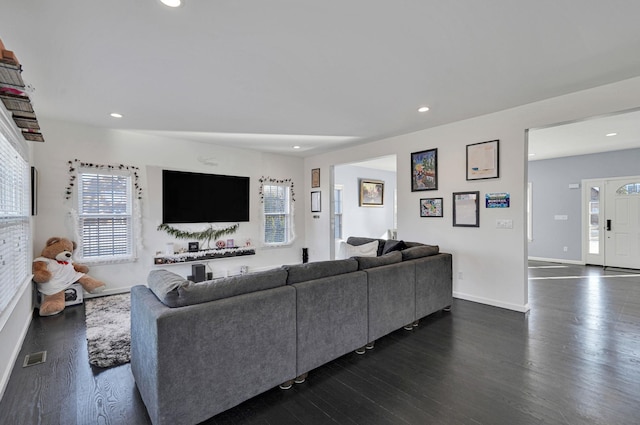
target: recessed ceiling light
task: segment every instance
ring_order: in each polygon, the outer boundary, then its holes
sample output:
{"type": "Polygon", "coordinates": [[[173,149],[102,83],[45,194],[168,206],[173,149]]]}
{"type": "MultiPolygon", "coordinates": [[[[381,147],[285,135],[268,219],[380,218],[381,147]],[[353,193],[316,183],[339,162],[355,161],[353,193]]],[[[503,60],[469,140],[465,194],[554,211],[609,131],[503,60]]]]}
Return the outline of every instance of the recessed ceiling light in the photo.
{"type": "Polygon", "coordinates": [[[607,138],[608,137],[616,136],[618,134],[614,132],[613,132],[611,133],[606,134],[607,138]]]}
{"type": "Polygon", "coordinates": [[[535,153],[529,153],[528,156],[535,156],[535,153]]]}
{"type": "Polygon", "coordinates": [[[302,147],[298,145],[296,145],[291,148],[295,149],[299,149],[302,147]]]}
{"type": "Polygon", "coordinates": [[[429,111],[429,107],[425,106],[423,106],[418,108],[418,112],[425,112],[429,111]]]}
{"type": "Polygon", "coordinates": [[[122,118],[123,116],[122,114],[116,113],[111,113],[110,116],[114,118],[122,118]]]}
{"type": "Polygon", "coordinates": [[[163,4],[169,7],[175,8],[176,7],[180,7],[182,4],[182,0],[160,0],[163,4]]]}

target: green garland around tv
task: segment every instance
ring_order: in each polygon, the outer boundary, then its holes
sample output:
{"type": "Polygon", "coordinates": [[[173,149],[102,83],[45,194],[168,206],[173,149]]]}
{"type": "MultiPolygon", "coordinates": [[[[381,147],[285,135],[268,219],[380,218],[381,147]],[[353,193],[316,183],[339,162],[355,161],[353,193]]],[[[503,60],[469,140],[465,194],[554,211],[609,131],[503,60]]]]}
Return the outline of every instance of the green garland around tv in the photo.
{"type": "Polygon", "coordinates": [[[217,239],[222,236],[235,233],[239,227],[239,222],[229,227],[221,229],[214,229],[211,224],[206,230],[198,232],[183,231],[170,226],[167,224],[163,223],[158,226],[157,230],[162,230],[166,232],[170,235],[178,239],[193,239],[206,242],[208,248],[211,240],[217,239]]]}

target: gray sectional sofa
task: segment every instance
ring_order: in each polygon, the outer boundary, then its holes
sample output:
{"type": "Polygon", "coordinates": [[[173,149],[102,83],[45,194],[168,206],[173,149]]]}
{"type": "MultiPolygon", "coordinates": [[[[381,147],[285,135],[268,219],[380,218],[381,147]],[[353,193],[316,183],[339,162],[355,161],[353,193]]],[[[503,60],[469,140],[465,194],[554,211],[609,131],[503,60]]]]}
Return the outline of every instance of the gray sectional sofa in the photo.
{"type": "MultiPolygon", "coordinates": [[[[452,257],[433,246],[407,242],[378,240],[377,256],[344,259],[286,266],[273,270],[204,282],[194,283],[166,270],[157,269],[150,272],[147,286],[135,286],[131,292],[131,367],[139,391],[153,424],[194,424],[203,421],[248,399],[283,383],[302,382],[308,372],[351,351],[364,352],[364,347],[371,348],[375,340],[402,327],[410,329],[421,318],[440,310],[450,308],[452,301],[452,257]]],[[[351,237],[347,242],[352,246],[364,245],[377,239],[351,237]]]]}

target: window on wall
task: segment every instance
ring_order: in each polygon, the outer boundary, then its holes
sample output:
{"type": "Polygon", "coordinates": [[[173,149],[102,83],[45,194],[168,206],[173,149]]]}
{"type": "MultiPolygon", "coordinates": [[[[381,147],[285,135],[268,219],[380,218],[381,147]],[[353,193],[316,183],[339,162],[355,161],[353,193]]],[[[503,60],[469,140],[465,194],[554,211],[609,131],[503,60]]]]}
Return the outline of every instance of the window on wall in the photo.
{"type": "Polygon", "coordinates": [[[0,315],[5,311],[20,289],[21,285],[27,281],[31,272],[30,235],[30,193],[29,189],[30,175],[30,168],[27,162],[0,131],[0,186],[0,315]]]}
{"type": "Polygon", "coordinates": [[[291,188],[289,183],[266,183],[262,185],[263,207],[263,226],[264,230],[263,241],[266,245],[283,245],[291,243],[293,239],[293,222],[292,205],[291,188]]]}
{"type": "Polygon", "coordinates": [[[334,239],[342,239],[343,235],[343,185],[336,185],[334,189],[334,239]]]}
{"type": "Polygon", "coordinates": [[[132,184],[133,177],[131,173],[125,170],[111,170],[79,169],[78,174],[78,213],[77,218],[78,242],[77,257],[83,262],[104,262],[133,260],[135,256],[134,243],[133,195],[132,184]]]}
{"type": "Polygon", "coordinates": [[[527,237],[529,242],[533,242],[533,226],[532,219],[533,221],[532,208],[533,197],[532,190],[532,183],[528,181],[527,188],[527,237]]]}

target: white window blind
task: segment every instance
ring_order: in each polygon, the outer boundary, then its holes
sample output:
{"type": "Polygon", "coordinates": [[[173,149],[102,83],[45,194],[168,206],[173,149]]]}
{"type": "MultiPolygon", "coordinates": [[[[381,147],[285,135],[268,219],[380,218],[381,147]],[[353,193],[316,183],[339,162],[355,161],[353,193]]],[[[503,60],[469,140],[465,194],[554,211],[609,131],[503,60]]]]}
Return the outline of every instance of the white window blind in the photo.
{"type": "Polygon", "coordinates": [[[334,239],[342,239],[343,235],[343,190],[342,186],[336,185],[334,189],[334,239]]]}
{"type": "Polygon", "coordinates": [[[133,212],[132,177],[129,173],[122,173],[111,171],[80,170],[78,174],[78,226],[79,240],[77,256],[81,261],[93,262],[134,259],[133,241],[133,212]]]}
{"type": "Polygon", "coordinates": [[[291,190],[289,184],[272,184],[263,184],[263,193],[264,235],[264,243],[268,245],[278,245],[290,243],[292,238],[291,190]]]}
{"type": "Polygon", "coordinates": [[[31,260],[29,239],[30,235],[30,211],[29,190],[30,168],[28,164],[3,135],[0,132],[0,196],[0,314],[4,311],[18,291],[22,283],[26,281],[31,272],[30,262],[31,260]]]}

